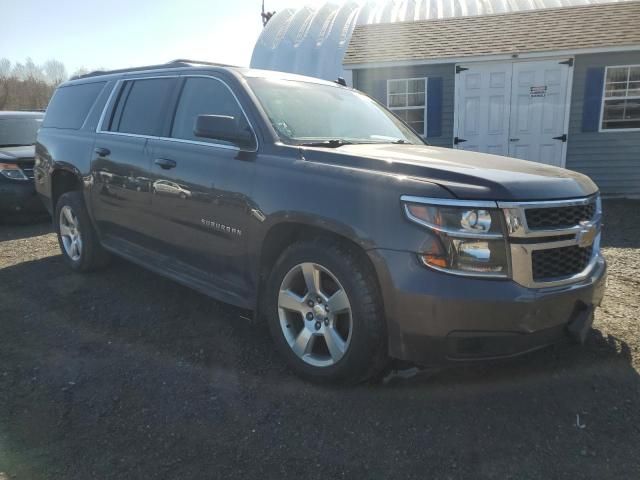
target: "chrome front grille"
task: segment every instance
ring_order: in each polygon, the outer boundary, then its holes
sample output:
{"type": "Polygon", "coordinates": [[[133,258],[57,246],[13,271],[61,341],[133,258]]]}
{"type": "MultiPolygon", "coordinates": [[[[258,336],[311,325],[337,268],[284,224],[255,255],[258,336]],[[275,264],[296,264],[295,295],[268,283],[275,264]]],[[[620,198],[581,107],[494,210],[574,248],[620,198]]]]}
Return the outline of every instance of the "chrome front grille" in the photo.
{"type": "Polygon", "coordinates": [[[601,222],[601,206],[599,197],[592,196],[587,198],[544,202],[498,202],[498,206],[502,208],[505,216],[510,245],[512,278],[522,285],[533,288],[540,288],[566,284],[579,281],[586,277],[594,266],[599,255],[601,222]]]}

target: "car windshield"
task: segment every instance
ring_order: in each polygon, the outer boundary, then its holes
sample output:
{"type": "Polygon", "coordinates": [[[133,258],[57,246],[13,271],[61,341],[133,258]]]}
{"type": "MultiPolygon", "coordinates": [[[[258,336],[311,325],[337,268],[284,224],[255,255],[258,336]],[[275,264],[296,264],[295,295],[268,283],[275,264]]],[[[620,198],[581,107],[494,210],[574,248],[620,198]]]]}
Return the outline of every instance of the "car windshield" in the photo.
{"type": "Polygon", "coordinates": [[[369,97],[350,89],[316,83],[277,79],[250,78],[249,83],[281,140],[289,144],[313,144],[335,146],[351,143],[397,143],[424,144],[420,137],[391,113],[369,97]]]}
{"type": "Polygon", "coordinates": [[[37,131],[43,119],[36,117],[25,117],[23,118],[0,118],[0,147],[13,146],[26,146],[35,144],[37,131]]]}

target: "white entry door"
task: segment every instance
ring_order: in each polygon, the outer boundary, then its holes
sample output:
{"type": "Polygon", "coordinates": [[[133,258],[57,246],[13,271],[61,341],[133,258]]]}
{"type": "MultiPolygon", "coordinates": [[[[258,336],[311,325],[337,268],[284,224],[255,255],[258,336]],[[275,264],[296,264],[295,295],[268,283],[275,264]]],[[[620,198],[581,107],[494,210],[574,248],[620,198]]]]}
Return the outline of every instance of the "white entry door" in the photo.
{"type": "Polygon", "coordinates": [[[457,75],[456,82],[457,91],[458,125],[455,146],[461,149],[484,152],[499,155],[508,155],[509,143],[509,111],[511,96],[511,84],[512,68],[511,63],[505,64],[488,64],[469,66],[457,66],[460,71],[457,75]]]}
{"type": "Polygon", "coordinates": [[[562,167],[566,139],[564,135],[565,119],[568,113],[567,96],[569,77],[569,64],[560,60],[539,61],[460,66],[463,70],[457,76],[457,143],[456,147],[471,150],[510,156],[562,167]],[[498,78],[501,71],[509,81],[503,88],[504,94],[501,98],[495,88],[482,92],[474,86],[474,81],[469,82],[468,78],[479,78],[487,87],[491,87],[491,73],[498,78]],[[497,142],[499,126],[505,129],[504,144],[497,142]],[[468,126],[477,126],[477,133],[468,126]],[[479,106],[469,108],[475,101],[479,106]],[[500,98],[505,102],[501,105],[500,98]]]}

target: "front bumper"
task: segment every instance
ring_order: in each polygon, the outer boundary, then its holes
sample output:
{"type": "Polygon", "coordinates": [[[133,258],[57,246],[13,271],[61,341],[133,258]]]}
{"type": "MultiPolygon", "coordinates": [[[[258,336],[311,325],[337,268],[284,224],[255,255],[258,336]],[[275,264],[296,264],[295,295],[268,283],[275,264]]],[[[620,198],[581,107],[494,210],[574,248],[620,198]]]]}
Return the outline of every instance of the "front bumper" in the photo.
{"type": "Polygon", "coordinates": [[[606,263],[600,256],[589,276],[578,283],[545,289],[529,289],[509,280],[496,280],[462,277],[434,271],[422,265],[413,253],[378,249],[369,252],[378,274],[384,299],[389,337],[389,354],[394,358],[422,364],[431,364],[444,362],[511,357],[545,347],[566,338],[583,340],[591,325],[594,310],[602,301],[606,276],[606,263]]]}
{"type": "Polygon", "coordinates": [[[39,197],[36,193],[33,181],[20,181],[6,180],[0,178],[0,214],[6,215],[11,214],[27,214],[44,213],[45,209],[43,204],[39,197]]]}

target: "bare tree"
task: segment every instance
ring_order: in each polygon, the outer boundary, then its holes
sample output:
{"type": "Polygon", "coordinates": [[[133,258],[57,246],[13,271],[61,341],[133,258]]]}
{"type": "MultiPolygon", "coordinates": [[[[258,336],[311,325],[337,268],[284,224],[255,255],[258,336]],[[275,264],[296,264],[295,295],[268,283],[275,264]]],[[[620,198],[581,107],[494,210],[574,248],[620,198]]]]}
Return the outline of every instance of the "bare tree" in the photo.
{"type": "Polygon", "coordinates": [[[10,98],[10,78],[12,74],[12,66],[10,61],[3,57],[0,61],[0,110],[4,110],[10,98]]]}
{"type": "Polygon", "coordinates": [[[26,69],[23,63],[19,62],[15,62],[11,70],[11,74],[10,76],[19,80],[22,80],[26,79],[26,69]]]}
{"type": "Polygon", "coordinates": [[[23,81],[44,81],[44,75],[41,68],[35,64],[33,60],[28,56],[24,64],[19,62],[14,65],[13,72],[14,76],[23,81]]]}
{"type": "Polygon", "coordinates": [[[27,57],[25,64],[25,71],[27,78],[31,80],[40,81],[44,80],[44,75],[42,69],[37,65],[35,63],[30,57],[27,57]]]}
{"type": "Polygon", "coordinates": [[[72,73],[71,77],[74,77],[84,75],[90,72],[92,70],[87,69],[86,67],[82,66],[72,73]]]}
{"type": "Polygon", "coordinates": [[[57,86],[68,78],[66,69],[63,63],[57,60],[51,59],[44,63],[43,68],[46,80],[50,85],[57,86]]]}
{"type": "Polygon", "coordinates": [[[10,76],[12,68],[11,61],[6,58],[0,58],[0,78],[7,78],[10,76]]]}
{"type": "MultiPolygon", "coordinates": [[[[18,62],[13,64],[7,59],[2,58],[0,62],[0,109],[17,109],[21,110],[32,109],[44,109],[48,103],[55,87],[53,81],[48,82],[44,66],[37,65],[31,58],[27,58],[24,63],[18,62]]],[[[63,80],[65,75],[63,65],[59,62],[55,62],[47,69],[56,81],[63,80]]]]}
{"type": "MultiPolygon", "coordinates": [[[[23,62],[12,62],[5,58],[0,58],[0,110],[8,110],[15,109],[22,110],[45,109],[56,87],[68,78],[67,70],[62,62],[52,59],[41,65],[36,64],[30,57],[23,62]]],[[[73,73],[75,75],[87,73],[90,71],[84,67],[73,73]]]]}

